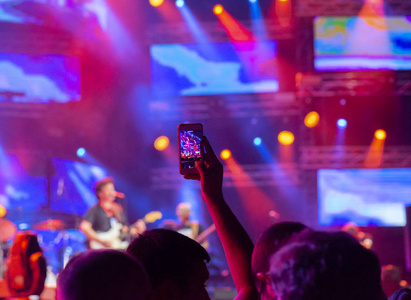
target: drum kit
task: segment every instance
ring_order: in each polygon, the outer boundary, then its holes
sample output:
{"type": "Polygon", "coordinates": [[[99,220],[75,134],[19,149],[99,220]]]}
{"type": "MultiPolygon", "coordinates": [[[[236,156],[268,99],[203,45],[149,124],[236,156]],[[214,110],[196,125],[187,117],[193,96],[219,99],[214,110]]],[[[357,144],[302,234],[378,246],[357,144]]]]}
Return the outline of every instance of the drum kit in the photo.
{"type": "MultiPolygon", "coordinates": [[[[73,255],[87,250],[85,245],[86,237],[82,232],[76,229],[68,228],[63,221],[54,219],[44,221],[33,224],[29,230],[29,232],[37,235],[38,241],[42,249],[47,262],[49,274],[58,274],[65,266],[73,255]]],[[[4,271],[4,262],[8,255],[9,249],[18,230],[16,225],[12,222],[4,218],[0,218],[0,278],[3,278],[4,271]]]]}

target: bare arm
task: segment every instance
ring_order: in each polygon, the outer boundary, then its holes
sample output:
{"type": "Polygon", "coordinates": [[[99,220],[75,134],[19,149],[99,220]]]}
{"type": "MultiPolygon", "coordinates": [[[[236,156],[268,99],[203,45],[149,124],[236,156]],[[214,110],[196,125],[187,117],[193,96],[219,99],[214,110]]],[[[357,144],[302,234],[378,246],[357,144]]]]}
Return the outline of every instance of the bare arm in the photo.
{"type": "Polygon", "coordinates": [[[98,236],[94,229],[92,228],[92,224],[89,222],[85,220],[83,220],[80,224],[79,229],[85,234],[87,239],[90,241],[96,241],[106,247],[110,247],[111,245],[111,243],[107,241],[102,241],[98,236]]]}
{"type": "Polygon", "coordinates": [[[238,294],[236,300],[245,300],[258,299],[258,295],[252,275],[251,266],[251,260],[253,248],[253,244],[247,233],[225,201],[222,193],[223,171],[223,167],[213,151],[206,137],[204,137],[204,145],[206,150],[204,163],[196,162],[196,167],[201,175],[186,175],[185,178],[190,179],[199,179],[201,183],[202,197],[207,206],[216,228],[219,237],[222,243],[238,294]]]}

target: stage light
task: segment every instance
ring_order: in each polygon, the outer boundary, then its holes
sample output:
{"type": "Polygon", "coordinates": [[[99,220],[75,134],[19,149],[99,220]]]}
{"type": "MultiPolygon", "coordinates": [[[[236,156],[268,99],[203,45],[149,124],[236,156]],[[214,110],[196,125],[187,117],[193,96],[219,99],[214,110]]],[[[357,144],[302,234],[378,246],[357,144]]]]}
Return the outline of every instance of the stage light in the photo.
{"type": "Polygon", "coordinates": [[[283,145],[289,145],[293,144],[295,138],[294,137],[293,133],[292,133],[288,131],[283,131],[279,133],[278,137],[278,141],[283,145]]]}
{"type": "Polygon", "coordinates": [[[256,0],[249,0],[250,3],[254,3],[258,1],[256,0]]]}
{"type": "Polygon", "coordinates": [[[176,0],[175,5],[180,8],[183,7],[185,3],[184,0],[176,0]]]}
{"type": "Polygon", "coordinates": [[[401,280],[399,283],[399,285],[403,288],[407,288],[408,284],[409,283],[405,280],[401,280]]]}
{"type": "Polygon", "coordinates": [[[345,128],[346,128],[347,124],[347,121],[344,119],[339,119],[337,122],[337,126],[342,129],[345,128]]]}
{"type": "Polygon", "coordinates": [[[81,158],[85,156],[87,152],[85,148],[81,147],[82,148],[77,149],[77,156],[81,158]]]}
{"type": "Polygon", "coordinates": [[[269,214],[270,217],[277,219],[280,217],[280,214],[274,210],[270,210],[268,214],[269,214]]]}
{"type": "Polygon", "coordinates": [[[313,111],[307,114],[304,120],[304,124],[309,128],[312,128],[318,125],[320,118],[319,114],[317,112],[313,111]]]}
{"type": "Polygon", "coordinates": [[[256,146],[260,146],[262,143],[262,139],[260,137],[256,137],[255,139],[254,137],[253,144],[256,146]]]}
{"type": "Polygon", "coordinates": [[[169,141],[168,137],[164,136],[160,136],[155,140],[154,145],[155,149],[159,151],[164,151],[169,145],[169,141]]]}
{"type": "Polygon", "coordinates": [[[385,140],[386,138],[386,131],[385,131],[381,129],[377,130],[375,132],[375,138],[378,140],[385,140]]]}
{"type": "Polygon", "coordinates": [[[219,5],[215,5],[213,9],[214,14],[218,15],[222,14],[224,10],[223,6],[218,4],[219,5]]]}
{"type": "Polygon", "coordinates": [[[231,156],[231,151],[227,149],[225,149],[221,151],[220,156],[223,160],[226,160],[230,158],[231,156]]]}
{"type": "MultiPolygon", "coordinates": [[[[250,41],[255,39],[251,31],[226,11],[224,9],[221,5],[216,5],[213,10],[219,20],[220,21],[230,40],[235,41],[233,42],[240,41],[250,41]]],[[[253,4],[252,7],[256,7],[253,4]]]]}
{"type": "Polygon", "coordinates": [[[31,226],[27,223],[21,223],[18,225],[18,229],[21,230],[27,230],[31,228],[31,226]]]}
{"type": "Polygon", "coordinates": [[[149,0],[150,4],[155,7],[157,7],[163,4],[164,0],[149,0]]]}
{"type": "Polygon", "coordinates": [[[7,211],[6,207],[4,207],[4,206],[0,204],[0,218],[4,217],[6,215],[7,211]]]}

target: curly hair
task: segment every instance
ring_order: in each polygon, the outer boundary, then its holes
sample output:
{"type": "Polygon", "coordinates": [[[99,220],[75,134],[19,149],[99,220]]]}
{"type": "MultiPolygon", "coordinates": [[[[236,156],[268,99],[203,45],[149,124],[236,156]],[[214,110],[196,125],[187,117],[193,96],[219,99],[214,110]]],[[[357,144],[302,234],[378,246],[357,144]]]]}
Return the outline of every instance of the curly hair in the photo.
{"type": "Polygon", "coordinates": [[[348,234],[341,232],[332,233],[326,232],[304,231],[273,255],[271,259],[270,268],[271,285],[276,294],[283,300],[369,300],[384,299],[381,284],[380,275],[381,271],[378,258],[374,253],[360,245],[357,240],[348,234]]]}

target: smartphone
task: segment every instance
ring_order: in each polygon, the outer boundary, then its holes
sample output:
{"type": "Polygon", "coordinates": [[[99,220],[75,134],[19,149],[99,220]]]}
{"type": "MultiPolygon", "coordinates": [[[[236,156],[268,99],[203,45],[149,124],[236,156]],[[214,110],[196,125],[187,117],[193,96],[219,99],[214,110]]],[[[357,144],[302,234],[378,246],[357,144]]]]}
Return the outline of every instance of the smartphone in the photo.
{"type": "Polygon", "coordinates": [[[202,142],[203,136],[203,128],[202,124],[198,123],[189,123],[185,124],[180,124],[178,127],[179,153],[179,166],[180,174],[199,174],[195,166],[195,161],[199,161],[203,160],[202,142]]]}

